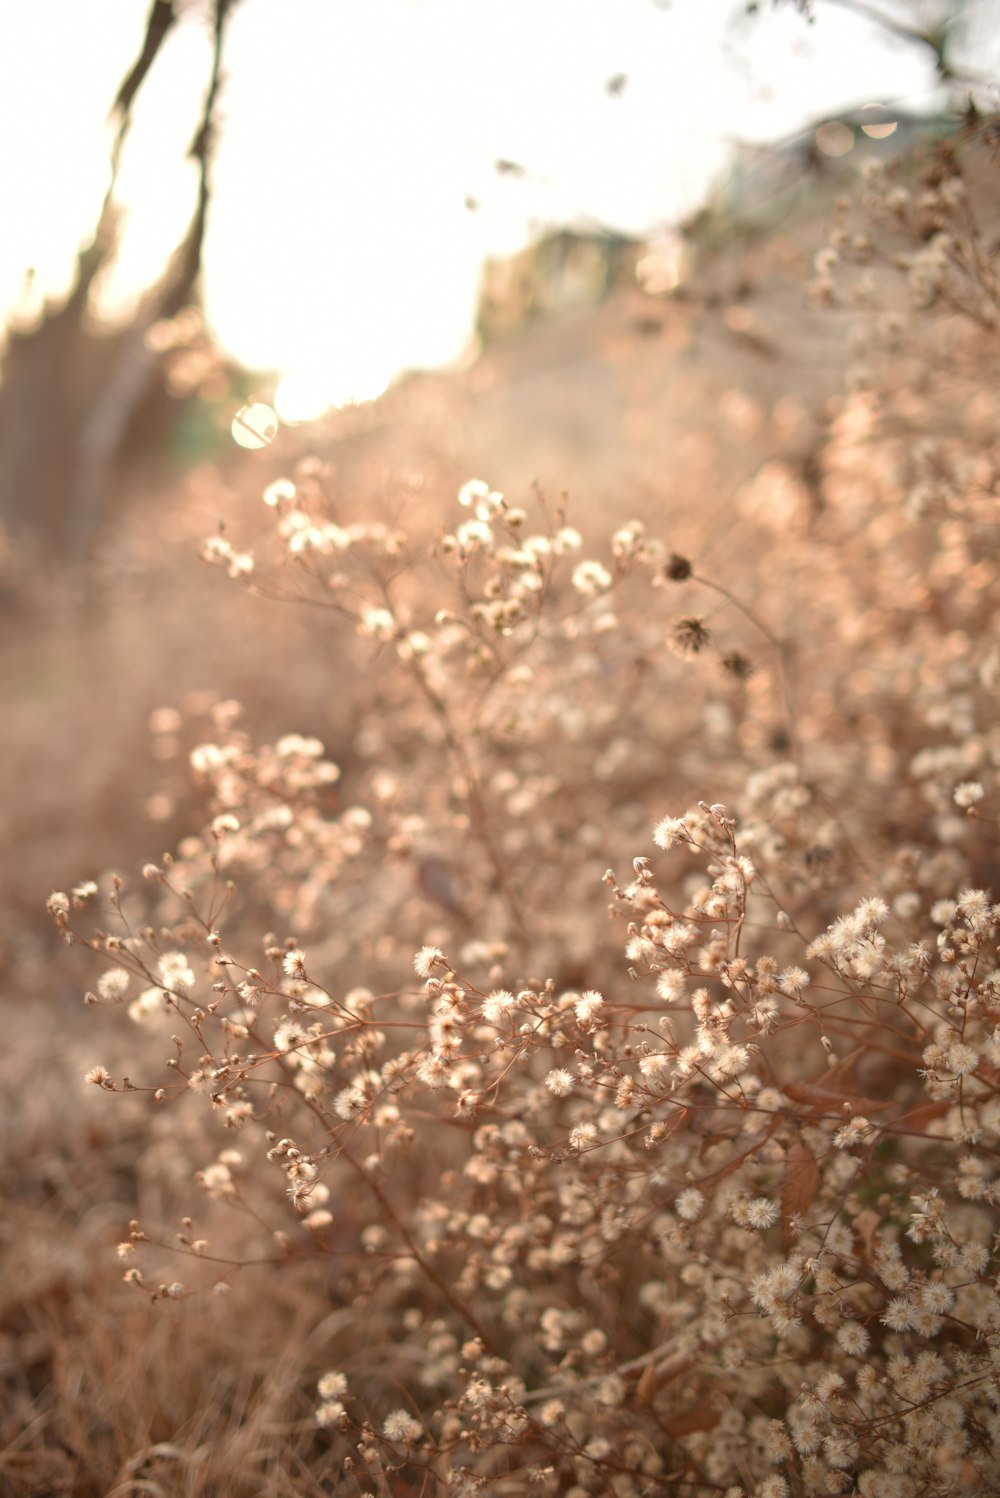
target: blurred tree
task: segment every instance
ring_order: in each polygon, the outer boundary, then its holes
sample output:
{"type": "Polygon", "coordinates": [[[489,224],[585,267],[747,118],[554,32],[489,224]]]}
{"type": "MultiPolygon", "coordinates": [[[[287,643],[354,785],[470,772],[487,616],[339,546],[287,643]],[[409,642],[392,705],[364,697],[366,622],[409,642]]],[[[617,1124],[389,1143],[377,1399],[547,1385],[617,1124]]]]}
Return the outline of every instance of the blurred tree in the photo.
{"type": "MultiPolygon", "coordinates": [[[[830,6],[846,10],[879,26],[901,41],[927,50],[931,53],[937,75],[945,83],[977,87],[996,87],[996,78],[970,66],[967,59],[975,50],[974,36],[982,32],[997,34],[1000,8],[994,0],[913,0],[893,4],[890,0],[793,0],[772,0],[773,4],[790,3],[810,20],[815,18],[818,6],[830,6]]],[[[747,11],[754,14],[762,8],[761,0],[747,0],[747,11]]]]}
{"type": "Polygon", "coordinates": [[[0,523],[14,541],[39,556],[61,556],[74,560],[85,556],[100,524],[121,459],[139,417],[167,399],[161,376],[161,356],[148,345],[149,328],[196,301],[210,197],[210,168],[222,74],[222,58],[226,23],[239,0],[210,0],[208,16],[213,38],[212,62],[203,106],[189,153],[198,170],[197,199],[189,227],[158,283],[150,288],[130,326],[114,335],[91,327],[86,316],[95,278],[116,248],[120,215],[115,196],[122,153],[131,125],[135,101],[183,8],[179,0],[153,0],[138,56],[121,83],[110,112],[116,128],[111,154],[109,183],[91,241],[79,254],[73,287],[60,306],[47,306],[39,322],[28,330],[11,330],[0,376],[0,523]]]}

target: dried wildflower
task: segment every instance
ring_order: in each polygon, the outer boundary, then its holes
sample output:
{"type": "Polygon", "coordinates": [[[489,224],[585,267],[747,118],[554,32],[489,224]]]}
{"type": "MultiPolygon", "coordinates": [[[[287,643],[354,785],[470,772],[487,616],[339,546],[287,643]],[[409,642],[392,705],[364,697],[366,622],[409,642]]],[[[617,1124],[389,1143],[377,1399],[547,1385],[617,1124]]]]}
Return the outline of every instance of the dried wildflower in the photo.
{"type": "Polygon", "coordinates": [[[561,556],[580,549],[583,544],[583,538],[579,531],[574,528],[563,526],[557,533],[553,542],[553,549],[557,555],[561,556]]]}
{"type": "Polygon", "coordinates": [[[778,974],[777,983],[781,992],[792,997],[796,997],[802,993],[809,983],[809,975],[803,969],[796,967],[790,967],[778,974]]]}
{"type": "Polygon", "coordinates": [[[65,923],[68,919],[70,911],[70,899],[64,892],[58,892],[51,893],[46,902],[46,907],[49,914],[57,923],[65,923]]]}
{"type": "Polygon", "coordinates": [[[951,1287],[942,1281],[935,1281],[924,1285],[920,1293],[920,1301],[924,1309],[936,1315],[943,1315],[952,1310],[955,1302],[955,1293],[951,1287]]]}
{"type": "Polygon", "coordinates": [[[956,905],[956,913],[975,933],[986,933],[995,918],[995,910],[986,891],[979,889],[968,889],[960,892],[956,905]]]}
{"type": "Polygon", "coordinates": [[[671,642],[676,652],[684,656],[698,654],[705,650],[711,641],[711,634],[701,617],[690,616],[678,621],[672,633],[671,642]]]}
{"type": "Polygon", "coordinates": [[[418,976],[425,979],[430,977],[435,966],[444,962],[444,955],[439,948],[432,946],[422,946],[415,955],[413,961],[414,970],[418,976]]]}
{"type": "Polygon", "coordinates": [[[690,840],[690,835],[684,819],[665,817],[656,824],[653,831],[653,840],[658,847],[667,850],[679,843],[690,840]]]}
{"type": "Polygon", "coordinates": [[[838,1330],[836,1334],[837,1340],[842,1349],[850,1355],[858,1357],[863,1356],[869,1345],[870,1338],[866,1328],[859,1323],[853,1321],[844,1323],[838,1330]]]}
{"type": "Polygon", "coordinates": [[[478,507],[482,505],[488,505],[491,509],[500,507],[503,497],[500,493],[491,490],[486,482],[480,479],[470,479],[461,486],[458,495],[458,503],[465,507],[478,507]]]}
{"type": "Polygon", "coordinates": [[[692,1222],[697,1220],[703,1211],[705,1204],[705,1198],[702,1192],[696,1188],[690,1187],[682,1191],[675,1201],[674,1206],[678,1215],[682,1220],[692,1222]]]}
{"type": "Polygon", "coordinates": [[[74,909],[83,909],[88,903],[98,892],[98,886],[94,880],[85,880],[71,889],[71,902],[74,909]]]}
{"type": "Polygon", "coordinates": [[[110,1072],[104,1067],[100,1065],[95,1065],[86,1073],[84,1079],[87,1083],[99,1086],[103,1088],[108,1088],[112,1085],[110,1072]]]}
{"type": "Polygon", "coordinates": [[[168,952],[159,959],[157,966],[159,975],[164,989],[181,994],[187,994],[195,984],[195,975],[186,956],[179,952],[168,952]]]}
{"type": "Polygon", "coordinates": [[[545,1078],[545,1086],[555,1097],[566,1097],[574,1090],[575,1081],[571,1072],[562,1068],[557,1068],[548,1072],[545,1078]]]}
{"type": "Polygon", "coordinates": [[[788,1498],[790,1488],[787,1479],[780,1474],[772,1473],[755,1487],[754,1498],[788,1498]]]}
{"type": "Polygon", "coordinates": [[[317,1425],[326,1428],[340,1424],[346,1415],[346,1409],[342,1402],[334,1399],[324,1401],[318,1408],[315,1416],[317,1425]]]}
{"type": "Polygon", "coordinates": [[[594,560],[580,562],[572,574],[572,582],[577,591],[592,596],[604,592],[612,585],[612,576],[603,565],[594,560]]]}
{"type": "Polygon", "coordinates": [[[517,1002],[513,994],[506,990],[494,990],[484,1001],[481,1007],[483,1018],[490,1024],[499,1025],[508,1019],[517,1002]]]}
{"type": "Polygon", "coordinates": [[[956,1041],[947,1047],[942,1058],[943,1065],[947,1071],[956,1076],[962,1076],[969,1075],[975,1072],[980,1062],[980,1054],[975,1048],[964,1043],[956,1041]]]}
{"type": "Polygon", "coordinates": [[[721,657],[721,664],[724,669],[739,680],[746,681],[753,675],[755,669],[752,662],[745,656],[739,652],[731,652],[721,657]]]}
{"type": "Polygon", "coordinates": [[[857,1145],[871,1142],[876,1136],[877,1132],[866,1117],[857,1115],[846,1124],[834,1132],[833,1143],[840,1149],[849,1149],[857,1145]]]}
{"type": "Polygon", "coordinates": [[[604,1000],[601,994],[592,990],[588,990],[579,996],[574,1005],[575,1016],[582,1027],[592,1027],[598,1020],[604,1007],[604,1000]]]}
{"type": "Polygon", "coordinates": [[[420,1437],[423,1428],[419,1422],[404,1409],[393,1410],[386,1418],[382,1428],[386,1439],[395,1442],[412,1443],[420,1437]]]}
{"type": "Polygon", "coordinates": [[[914,1327],[916,1321],[917,1309],[914,1304],[905,1297],[893,1297],[888,1303],[880,1319],[882,1323],[891,1330],[899,1332],[910,1330],[914,1327]]]}
{"type": "Polygon", "coordinates": [[[236,1187],[228,1164],[219,1161],[210,1165],[200,1172],[196,1178],[208,1195],[217,1199],[223,1199],[235,1196],[236,1192],[236,1187]]]}
{"type": "Polygon", "coordinates": [[[358,624],[359,634],[371,636],[380,641],[385,642],[392,640],[396,633],[397,625],[393,614],[386,608],[367,604],[362,610],[358,624]]]}
{"type": "Polygon", "coordinates": [[[682,969],[668,969],[658,975],[656,982],[656,991],[659,997],[669,1004],[681,1002],[687,995],[687,976],[682,969]]]}
{"type": "Polygon", "coordinates": [[[130,975],[127,970],[117,967],[104,972],[98,980],[98,991],[101,997],[110,1002],[114,1002],[124,997],[130,983],[130,975]]]}
{"type": "Polygon", "coordinates": [[[290,480],[282,478],[274,481],[267,486],[263,493],[263,501],[268,507],[275,508],[295,500],[297,491],[295,484],[290,480]]]}
{"type": "Polygon", "coordinates": [[[746,1211],[746,1222],[749,1227],[758,1230],[763,1230],[769,1228],[778,1220],[779,1214],[778,1207],[767,1198],[761,1197],[754,1199],[747,1204],[746,1211]]]}
{"type": "Polygon", "coordinates": [[[693,572],[693,567],[688,559],[673,552],[664,565],[663,574],[669,581],[682,582],[690,578],[693,572]]]}

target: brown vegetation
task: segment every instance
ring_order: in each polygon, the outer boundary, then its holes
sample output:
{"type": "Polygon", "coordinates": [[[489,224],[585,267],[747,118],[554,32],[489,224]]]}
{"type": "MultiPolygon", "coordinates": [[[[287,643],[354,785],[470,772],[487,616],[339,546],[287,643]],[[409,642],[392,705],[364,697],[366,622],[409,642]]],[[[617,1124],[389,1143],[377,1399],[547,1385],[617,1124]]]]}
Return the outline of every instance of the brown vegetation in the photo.
{"type": "MultiPolygon", "coordinates": [[[[4,1126],[3,1484],[19,1494],[605,1493],[959,1495],[997,1488],[996,1162],[998,1129],[997,820],[997,288],[967,160],[948,149],[924,165],[869,176],[862,208],[840,209],[811,269],[792,240],[760,246],[754,275],[781,292],[654,303],[664,342],[640,332],[624,297],[589,315],[590,357],[546,372],[542,334],[496,352],[463,380],[425,379],[331,425],[316,462],[276,443],[256,466],[194,477],[153,528],[147,506],[107,541],[104,582],[82,613],[43,597],[31,670],[12,697],[9,779],[31,790],[10,805],[7,1086],[19,1097],[4,1126]],[[805,278],[828,326],[856,326],[845,395],[826,403],[836,370],[802,376],[792,298],[805,278]],[[65,873],[48,905],[63,952],[34,925],[26,904],[65,873]],[[218,575],[191,575],[179,559],[207,534],[218,575]]],[[[571,318],[547,342],[584,337],[571,318]]]]}

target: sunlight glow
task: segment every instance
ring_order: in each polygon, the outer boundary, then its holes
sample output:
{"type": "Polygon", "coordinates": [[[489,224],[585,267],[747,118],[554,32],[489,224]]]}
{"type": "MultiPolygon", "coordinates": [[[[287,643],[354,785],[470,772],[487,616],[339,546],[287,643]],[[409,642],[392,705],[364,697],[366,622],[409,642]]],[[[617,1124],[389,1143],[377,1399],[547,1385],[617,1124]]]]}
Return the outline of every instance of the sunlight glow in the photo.
{"type": "Polygon", "coordinates": [[[383,394],[398,371],[390,349],[378,363],[374,358],[357,357],[342,366],[339,377],[336,358],[320,359],[294,366],[281,377],[276,388],[274,405],[281,420],[290,424],[307,422],[318,418],[331,409],[373,401],[383,394]]]}
{"type": "MultiPolygon", "coordinates": [[[[846,10],[824,6],[808,29],[790,6],[748,19],[744,0],[692,0],[666,8],[646,0],[547,0],[543,22],[534,0],[370,0],[344,7],[322,0],[245,0],[233,10],[203,278],[207,322],[226,352],[252,369],[276,373],[281,418],[300,421],[331,405],[373,399],[399,371],[455,361],[469,346],[485,257],[510,255],[547,227],[575,224],[655,237],[697,206],[725,168],[733,142],[774,139],[879,90],[922,107],[938,96],[920,48],[902,48],[846,10]]],[[[107,177],[109,104],[141,41],[148,5],[140,0],[36,0],[11,10],[0,66],[0,103],[12,147],[0,159],[0,202],[10,206],[0,244],[0,318],[37,313],[70,285],[77,251],[93,230],[107,177]],[[32,54],[46,59],[44,73],[23,63],[32,54]]],[[[102,315],[127,318],[186,230],[197,184],[188,152],[208,75],[210,46],[202,8],[194,3],[165,44],[139,97],[119,181],[124,210],[120,249],[93,289],[102,315]]],[[[660,287],[681,272],[657,249],[646,269],[660,287]]],[[[832,126],[817,140],[823,150],[846,150],[846,127],[832,126]]],[[[877,140],[893,129],[883,110],[860,128],[877,140]]]]}
{"type": "Polygon", "coordinates": [[[298,367],[286,372],[277,382],[274,398],[274,406],[281,421],[288,424],[305,423],[319,419],[329,411],[334,404],[328,391],[325,373],[321,368],[298,367]]]}

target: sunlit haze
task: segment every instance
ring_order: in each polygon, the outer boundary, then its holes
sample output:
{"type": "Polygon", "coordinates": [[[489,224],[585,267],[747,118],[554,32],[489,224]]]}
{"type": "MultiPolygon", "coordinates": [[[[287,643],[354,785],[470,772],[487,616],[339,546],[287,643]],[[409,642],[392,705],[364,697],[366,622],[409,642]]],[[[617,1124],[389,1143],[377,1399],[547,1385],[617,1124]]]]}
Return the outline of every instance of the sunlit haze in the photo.
{"type": "MultiPolygon", "coordinates": [[[[646,233],[693,209],[723,170],[732,141],[778,138],[816,117],[882,97],[918,110],[939,101],[925,54],[900,45],[847,9],[821,6],[811,28],[789,5],[750,20],[738,0],[375,0],[242,0],[231,20],[212,212],[205,250],[205,301],[209,321],[225,350],[254,369],[275,371],[279,415],[306,417],[333,403],[374,396],[402,369],[452,361],[469,348],[483,257],[515,250],[546,225],[583,222],[646,233]],[[524,169],[497,171],[498,160],[524,169]]],[[[68,287],[78,246],[92,228],[106,182],[109,102],[140,46],[147,0],[34,0],[8,9],[0,74],[6,149],[0,164],[0,198],[7,209],[0,245],[0,308],[25,313],[68,287]]],[[[119,259],[99,289],[101,310],[122,316],[183,232],[194,199],[194,167],[186,158],[209,68],[210,45],[202,7],[194,4],[164,48],[140,94],[119,185],[127,216],[119,259]]]]}

